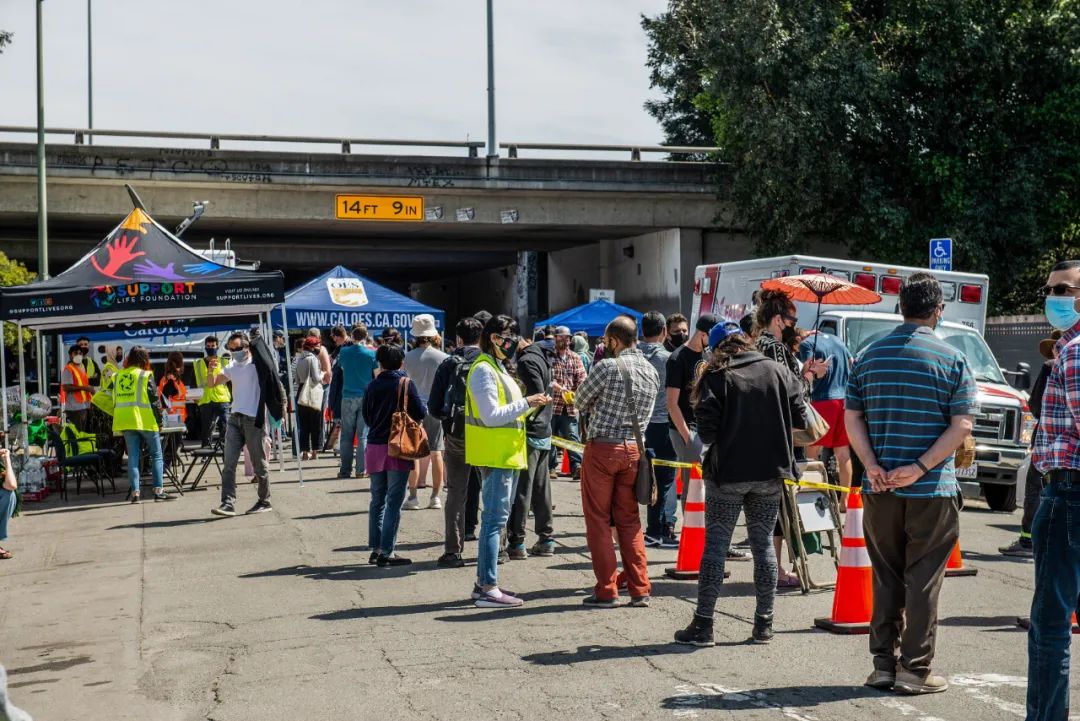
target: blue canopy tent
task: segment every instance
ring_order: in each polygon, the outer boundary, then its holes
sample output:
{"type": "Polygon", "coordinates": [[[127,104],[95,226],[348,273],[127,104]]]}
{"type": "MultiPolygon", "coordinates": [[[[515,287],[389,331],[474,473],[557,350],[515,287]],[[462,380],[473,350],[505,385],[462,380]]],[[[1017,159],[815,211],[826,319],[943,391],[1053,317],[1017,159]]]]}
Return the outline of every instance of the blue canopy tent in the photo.
{"type": "MultiPolygon", "coordinates": [[[[339,265],[324,274],[285,294],[288,329],[300,330],[315,327],[323,329],[339,324],[347,328],[358,322],[363,322],[374,336],[387,328],[396,328],[407,339],[415,316],[428,313],[435,317],[436,326],[442,334],[445,327],[445,312],[425,305],[407,296],[397,293],[339,265]]],[[[280,319],[281,313],[276,313],[275,318],[280,319]]]]}
{"type": "Polygon", "coordinates": [[[571,332],[585,331],[590,337],[598,337],[603,335],[608,324],[617,316],[625,314],[634,317],[639,326],[642,314],[630,308],[616,304],[604,299],[600,299],[591,303],[572,308],[545,320],[538,321],[535,326],[553,325],[570,327],[571,332]]]}

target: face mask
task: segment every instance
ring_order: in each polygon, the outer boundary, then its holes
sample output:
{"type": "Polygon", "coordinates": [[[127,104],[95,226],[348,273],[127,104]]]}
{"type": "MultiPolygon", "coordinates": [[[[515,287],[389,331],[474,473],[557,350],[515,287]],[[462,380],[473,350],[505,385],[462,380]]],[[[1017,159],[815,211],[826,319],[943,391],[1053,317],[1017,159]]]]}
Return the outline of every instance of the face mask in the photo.
{"type": "Polygon", "coordinates": [[[123,361],[123,353],[118,351],[115,355],[115,361],[119,363],[123,361]]]}
{"type": "Polygon", "coordinates": [[[503,359],[513,358],[520,343],[520,338],[514,336],[508,337],[499,336],[498,342],[496,343],[496,347],[500,352],[503,359]]]}
{"type": "Polygon", "coordinates": [[[234,362],[238,364],[242,364],[247,363],[250,359],[250,354],[248,350],[244,349],[240,349],[232,352],[232,357],[234,362]]]}
{"type": "Polygon", "coordinates": [[[76,364],[81,364],[83,360],[83,356],[80,354],[74,354],[72,357],[72,362],[76,364]]]}
{"type": "Polygon", "coordinates": [[[1069,330],[1080,321],[1080,313],[1075,308],[1075,298],[1068,296],[1048,296],[1045,300],[1045,314],[1048,322],[1056,329],[1063,331],[1069,330]]]}
{"type": "Polygon", "coordinates": [[[204,348],[206,356],[213,357],[218,355],[218,348],[215,346],[207,346],[204,348]]]}
{"type": "Polygon", "coordinates": [[[670,336],[671,343],[673,347],[679,347],[683,345],[687,342],[688,337],[688,333],[677,332],[679,333],[672,333],[670,336]]]}

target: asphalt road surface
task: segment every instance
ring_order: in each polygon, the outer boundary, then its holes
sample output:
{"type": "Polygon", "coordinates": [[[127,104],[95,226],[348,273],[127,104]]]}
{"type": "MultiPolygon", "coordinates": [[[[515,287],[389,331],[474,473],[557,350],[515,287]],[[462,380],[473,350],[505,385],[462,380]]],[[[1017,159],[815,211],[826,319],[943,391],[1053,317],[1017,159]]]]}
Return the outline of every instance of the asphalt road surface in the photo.
{"type": "MultiPolygon", "coordinates": [[[[291,474],[274,474],[273,513],[222,520],[208,515],[219,494],[216,486],[170,503],[124,504],[122,494],[98,499],[89,494],[32,505],[11,527],[13,560],[0,561],[0,661],[9,669],[12,698],[39,720],[97,719],[212,720],[321,719],[706,719],[931,721],[1010,720],[1024,717],[1027,637],[1014,623],[1029,607],[1032,588],[1031,562],[1003,559],[995,550],[1016,536],[1020,514],[996,514],[973,502],[961,515],[965,562],[978,569],[978,576],[945,580],[935,670],[951,679],[952,690],[934,697],[904,697],[860,686],[871,667],[866,636],[838,636],[811,629],[815,617],[829,615],[833,592],[783,593],[776,603],[776,639],[768,646],[748,645],[753,609],[752,564],[734,562],[716,620],[717,647],[696,650],[670,644],[672,633],[691,619],[696,583],[667,580],[662,570],[675,562],[675,550],[649,550],[655,597],[651,608],[584,609],[580,602],[592,584],[576,482],[555,482],[557,555],[502,565],[499,581],[528,600],[523,609],[478,610],[467,600],[476,569],[441,570],[433,564],[441,552],[443,512],[428,510],[404,513],[398,550],[415,561],[412,567],[382,570],[366,565],[367,481],[334,481],[336,466],[327,458],[308,471],[302,488],[291,474]]],[[[817,556],[813,567],[819,580],[832,580],[832,564],[817,556]]],[[[255,499],[254,487],[244,485],[238,505],[245,508],[255,499]]]]}

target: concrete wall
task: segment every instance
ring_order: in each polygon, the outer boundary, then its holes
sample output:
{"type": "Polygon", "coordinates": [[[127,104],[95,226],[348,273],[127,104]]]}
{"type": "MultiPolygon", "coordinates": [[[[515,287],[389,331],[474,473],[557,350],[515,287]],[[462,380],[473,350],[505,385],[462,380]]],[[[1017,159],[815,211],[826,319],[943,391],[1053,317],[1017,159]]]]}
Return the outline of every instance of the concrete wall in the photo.
{"type": "Polygon", "coordinates": [[[413,296],[419,301],[445,311],[447,324],[451,329],[462,316],[472,314],[482,309],[495,314],[510,312],[514,307],[516,266],[507,266],[503,268],[479,271],[447,278],[443,280],[415,284],[413,296]]]}
{"type": "Polygon", "coordinates": [[[595,243],[570,249],[548,253],[548,309],[554,314],[589,301],[589,288],[601,288],[602,243],[595,243]]]}

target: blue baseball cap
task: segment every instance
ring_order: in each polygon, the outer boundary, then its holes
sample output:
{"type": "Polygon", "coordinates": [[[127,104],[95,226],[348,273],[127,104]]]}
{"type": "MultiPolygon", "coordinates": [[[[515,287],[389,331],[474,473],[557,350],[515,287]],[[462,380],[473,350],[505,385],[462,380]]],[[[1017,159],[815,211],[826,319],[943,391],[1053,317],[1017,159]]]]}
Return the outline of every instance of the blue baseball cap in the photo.
{"type": "Polygon", "coordinates": [[[715,325],[709,332],[709,348],[713,349],[729,337],[738,334],[744,334],[738,323],[727,321],[715,325]]]}

